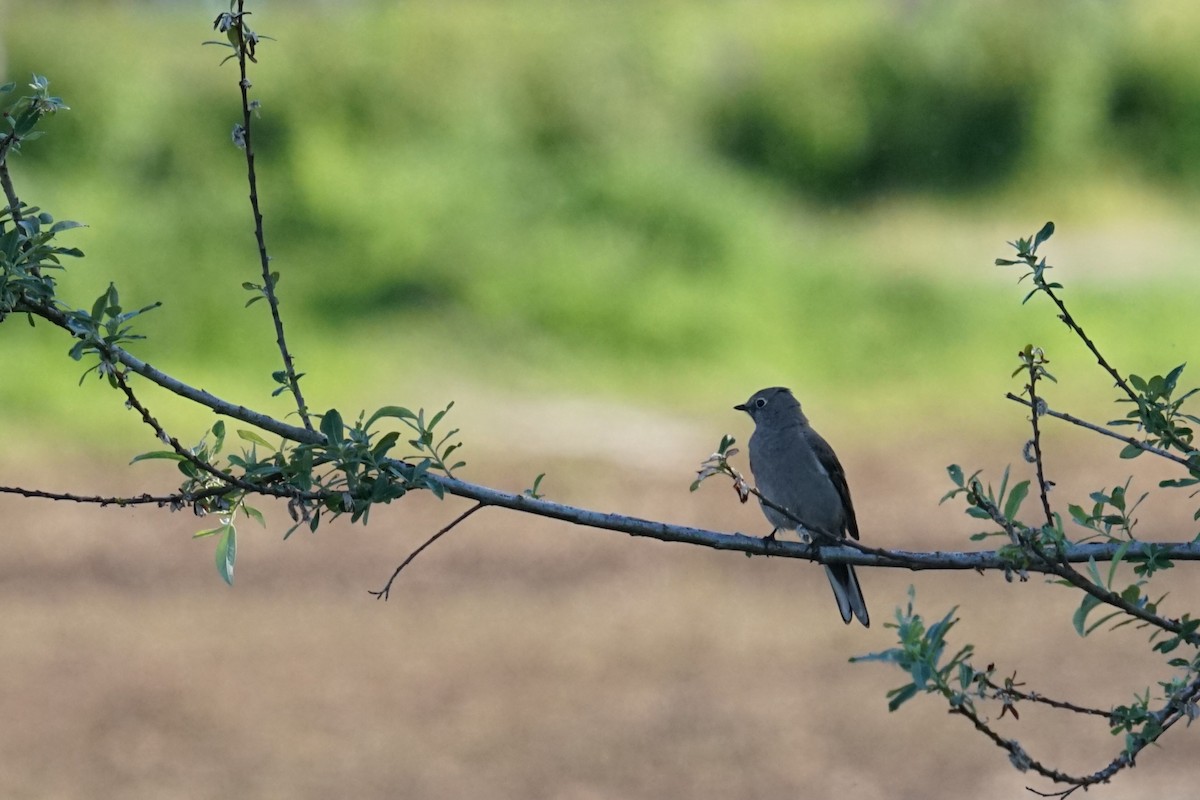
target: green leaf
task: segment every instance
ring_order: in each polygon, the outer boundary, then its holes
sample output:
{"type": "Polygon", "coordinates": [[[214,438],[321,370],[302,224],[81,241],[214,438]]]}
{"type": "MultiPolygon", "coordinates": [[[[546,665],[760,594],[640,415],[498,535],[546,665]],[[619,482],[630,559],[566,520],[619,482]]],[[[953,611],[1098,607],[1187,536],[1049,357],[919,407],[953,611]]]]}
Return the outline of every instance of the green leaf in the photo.
{"type": "Polygon", "coordinates": [[[848,659],[849,663],[880,662],[898,664],[904,659],[905,655],[904,649],[896,648],[891,648],[887,650],[880,651],[858,656],[853,656],[848,659]]]}
{"type": "Polygon", "coordinates": [[[964,485],[964,478],[963,471],[960,466],[956,464],[952,464],[947,467],[947,471],[951,480],[956,486],[963,487],[964,485]]]}
{"type": "Polygon", "coordinates": [[[1141,587],[1137,584],[1129,584],[1120,594],[1122,599],[1131,604],[1137,605],[1142,599],[1141,587]]]}
{"type": "Polygon", "coordinates": [[[453,406],[455,402],[451,401],[446,408],[436,413],[427,426],[430,430],[434,429],[438,423],[453,406]]]}
{"type": "Polygon", "coordinates": [[[372,454],[377,458],[381,458],[395,445],[399,438],[399,433],[395,431],[390,431],[378,440],[372,448],[372,454]]]}
{"type": "Polygon", "coordinates": [[[1049,239],[1053,234],[1055,230],[1055,226],[1052,221],[1048,221],[1035,236],[1034,239],[1032,249],[1036,250],[1039,245],[1049,239]]]}
{"type": "Polygon", "coordinates": [[[1116,569],[1124,558],[1132,542],[1130,541],[1124,541],[1118,547],[1113,556],[1108,572],[1108,580],[1106,585],[1111,587],[1115,576],[1116,569]]]}
{"type": "Polygon", "coordinates": [[[1120,452],[1119,457],[1123,459],[1132,459],[1142,455],[1145,451],[1140,447],[1133,444],[1128,444],[1120,452]]]}
{"type": "Polygon", "coordinates": [[[1085,627],[1087,617],[1091,610],[1100,604],[1101,601],[1091,595],[1085,595],[1079,607],[1073,615],[1073,624],[1079,636],[1086,638],[1088,631],[1085,627]]]}
{"type": "Polygon", "coordinates": [[[364,430],[369,430],[373,423],[382,418],[389,417],[405,420],[416,420],[416,415],[407,408],[396,406],[384,406],[375,412],[368,420],[364,427],[364,430]]]}
{"type": "Polygon", "coordinates": [[[266,527],[265,519],[261,511],[253,507],[243,504],[241,507],[246,516],[258,522],[261,526],[266,527]]]}
{"type": "Polygon", "coordinates": [[[153,459],[165,459],[177,461],[186,461],[185,457],[173,451],[154,451],[141,454],[133,458],[130,463],[135,463],[139,461],[153,459]]]}
{"type": "Polygon", "coordinates": [[[1124,486],[1116,486],[1112,491],[1109,501],[1114,507],[1122,511],[1126,511],[1126,503],[1125,499],[1126,491],[1124,486]]]}
{"type": "Polygon", "coordinates": [[[193,534],[192,538],[195,539],[207,537],[221,533],[226,529],[223,525],[218,528],[200,531],[193,534]]]}
{"type": "Polygon", "coordinates": [[[1118,610],[1105,615],[1088,626],[1083,635],[1086,636],[1113,618],[1119,616],[1122,612],[1118,610]]]}
{"type": "MultiPolygon", "coordinates": [[[[540,485],[545,477],[546,473],[539,473],[536,477],[531,487],[524,490],[523,494],[535,499],[540,499],[543,495],[539,493],[540,485]]],[[[691,491],[695,491],[701,481],[697,480],[693,485],[691,491]]]]}
{"type": "Polygon", "coordinates": [[[237,432],[239,437],[242,439],[271,449],[273,446],[257,433],[251,430],[243,429],[239,429],[237,432]]]}
{"type": "Polygon", "coordinates": [[[215,559],[218,572],[224,581],[232,587],[236,554],[236,530],[233,525],[226,525],[221,533],[216,550],[215,559]]]}
{"type": "Polygon", "coordinates": [[[1186,362],[1177,366],[1169,372],[1165,379],[1165,388],[1167,396],[1172,394],[1177,384],[1178,379],[1186,366],[1186,362]]]}
{"type": "Polygon", "coordinates": [[[1005,517],[1011,520],[1015,519],[1021,505],[1028,493],[1030,482],[1028,479],[1015,485],[1012,489],[1005,506],[1004,513],[1005,517]]]}
{"type": "Polygon", "coordinates": [[[53,224],[48,233],[55,234],[67,230],[75,228],[86,227],[83,223],[68,220],[64,220],[53,224]]]}
{"type": "Polygon", "coordinates": [[[334,409],[331,409],[322,416],[320,427],[321,432],[324,434],[331,444],[341,441],[343,437],[344,425],[342,418],[339,412],[334,409]]]}
{"type": "Polygon", "coordinates": [[[888,693],[889,700],[888,705],[889,712],[893,712],[898,709],[901,705],[914,697],[918,692],[918,687],[914,684],[910,684],[892,691],[888,693]]]}
{"type": "Polygon", "coordinates": [[[212,448],[211,455],[214,456],[221,452],[224,444],[225,430],[225,424],[223,420],[218,420],[213,426],[211,430],[214,435],[215,441],[212,448]]]}

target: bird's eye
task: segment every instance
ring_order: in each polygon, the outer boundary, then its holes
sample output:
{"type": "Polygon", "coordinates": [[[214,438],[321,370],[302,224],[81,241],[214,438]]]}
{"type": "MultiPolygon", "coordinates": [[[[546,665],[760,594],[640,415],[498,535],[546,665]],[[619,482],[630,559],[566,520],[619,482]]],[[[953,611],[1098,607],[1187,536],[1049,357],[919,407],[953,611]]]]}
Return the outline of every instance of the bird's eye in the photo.
{"type": "Polygon", "coordinates": [[[767,399],[759,397],[755,402],[756,407],[761,409],[767,405],[767,399]]]}

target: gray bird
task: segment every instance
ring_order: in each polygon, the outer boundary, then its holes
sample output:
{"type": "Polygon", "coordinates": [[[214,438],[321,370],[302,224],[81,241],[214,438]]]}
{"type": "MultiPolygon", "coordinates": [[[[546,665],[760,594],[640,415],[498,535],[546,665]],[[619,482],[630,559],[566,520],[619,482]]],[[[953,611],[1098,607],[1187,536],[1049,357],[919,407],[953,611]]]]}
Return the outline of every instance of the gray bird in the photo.
{"type": "MultiPolygon", "coordinates": [[[[759,390],[745,403],[733,407],[750,415],[755,424],[755,430],[749,440],[750,466],[760,493],[776,505],[786,509],[814,533],[835,540],[849,536],[858,540],[859,532],[844,471],[831,446],[812,428],[791,391],[783,386],[759,390]]],[[[824,566],[843,619],[848,625],[855,615],[865,627],[869,627],[869,616],[855,571],[851,565],[833,564],[824,566]]],[[[771,539],[779,529],[797,530],[797,521],[762,503],[763,514],[774,527],[771,539]]]]}

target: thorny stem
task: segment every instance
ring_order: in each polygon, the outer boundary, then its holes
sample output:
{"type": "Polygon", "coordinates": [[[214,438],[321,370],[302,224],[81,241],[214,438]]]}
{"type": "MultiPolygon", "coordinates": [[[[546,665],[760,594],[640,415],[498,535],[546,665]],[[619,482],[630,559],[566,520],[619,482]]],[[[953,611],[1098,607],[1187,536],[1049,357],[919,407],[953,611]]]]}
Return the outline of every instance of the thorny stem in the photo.
{"type": "MultiPolygon", "coordinates": [[[[268,487],[251,483],[219,469],[208,462],[198,457],[190,450],[186,448],[174,437],[168,434],[137,398],[129,385],[124,372],[110,365],[110,373],[125,396],[129,406],[138,412],[145,423],[152,428],[160,441],[170,445],[177,454],[199,469],[211,475],[228,486],[240,488],[247,492],[256,493],[266,490],[270,494],[276,494],[268,487]]],[[[283,490],[282,497],[292,494],[283,490]]]]}
{"type": "Polygon", "coordinates": [[[1071,549],[1060,548],[1056,556],[1051,556],[1037,542],[1022,534],[1012,522],[989,500],[976,496],[976,505],[982,509],[1011,536],[1018,536],[1028,551],[1036,558],[1036,562],[1029,565],[1028,569],[1057,576],[1100,601],[1153,626],[1179,636],[1193,646],[1200,646],[1200,636],[1186,633],[1180,622],[1157,615],[1126,600],[1118,594],[1089,580],[1068,565],[1073,560],[1067,556],[1071,549]]]}
{"type": "MultiPolygon", "coordinates": [[[[1139,400],[1139,396],[1120,373],[1104,358],[1095,344],[1074,319],[1063,302],[1047,284],[1043,283],[1040,287],[1051,299],[1060,311],[1059,317],[1081,340],[1096,359],[1098,364],[1114,379],[1115,385],[1123,391],[1136,405],[1139,400]]],[[[1194,449],[1182,441],[1171,431],[1165,431],[1164,435],[1172,445],[1184,452],[1188,452],[1194,449]]]]}
{"type": "Polygon", "coordinates": [[[313,427],[295,369],[293,359],[287,345],[274,282],[271,276],[270,261],[265,242],[262,216],[259,203],[252,137],[252,115],[248,94],[250,84],[247,74],[247,47],[242,22],[244,15],[244,0],[238,0],[236,29],[238,41],[237,52],[240,78],[239,83],[243,120],[244,151],[246,159],[249,188],[249,197],[255,225],[255,233],[263,279],[263,289],[269,304],[275,330],[277,344],[284,364],[288,386],[295,400],[299,414],[305,429],[312,431],[313,427]]]}
{"type": "Polygon", "coordinates": [[[1038,378],[1038,365],[1031,362],[1029,369],[1030,381],[1028,387],[1031,405],[1031,413],[1032,437],[1036,471],[1039,488],[1039,494],[1048,527],[1053,529],[1054,521],[1048,497],[1049,490],[1044,473],[1044,467],[1040,436],[1039,417],[1042,411],[1036,392],[1036,385],[1038,378]]]}
{"type": "MultiPolygon", "coordinates": [[[[21,202],[16,192],[12,182],[7,159],[12,147],[17,143],[18,138],[14,132],[4,136],[0,142],[0,185],[8,202],[8,209],[14,224],[18,224],[24,219],[21,210],[21,202]]],[[[41,269],[35,266],[29,272],[35,277],[41,277],[41,269]]]]}
{"type": "Polygon", "coordinates": [[[7,158],[12,146],[16,141],[15,134],[9,133],[0,142],[0,186],[3,190],[14,222],[19,223],[22,219],[20,208],[21,204],[12,182],[8,166],[7,158]]]}
{"type": "Polygon", "coordinates": [[[1068,789],[1053,793],[1042,793],[1030,788],[1029,791],[1043,797],[1066,797],[1081,787],[1086,790],[1091,785],[1106,783],[1120,770],[1134,765],[1138,754],[1144,749],[1152,744],[1179,721],[1188,716],[1187,707],[1200,697],[1200,676],[1189,685],[1169,698],[1162,708],[1150,714],[1152,721],[1158,725],[1158,732],[1154,737],[1141,738],[1130,748],[1120,754],[1101,770],[1085,777],[1065,780],[1054,779],[1058,782],[1072,784],[1068,789]]]}

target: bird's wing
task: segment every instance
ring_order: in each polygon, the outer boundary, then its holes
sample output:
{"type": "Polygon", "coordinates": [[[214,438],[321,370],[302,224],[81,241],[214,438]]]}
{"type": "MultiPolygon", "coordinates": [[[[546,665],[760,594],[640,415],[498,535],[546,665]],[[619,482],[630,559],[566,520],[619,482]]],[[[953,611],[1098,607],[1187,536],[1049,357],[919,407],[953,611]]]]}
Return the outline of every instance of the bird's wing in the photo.
{"type": "Polygon", "coordinates": [[[859,537],[859,531],[847,481],[845,475],[844,470],[831,446],[816,432],[809,427],[804,432],[807,439],[822,466],[826,470],[838,493],[845,511],[847,533],[856,541],[859,537]]]}

